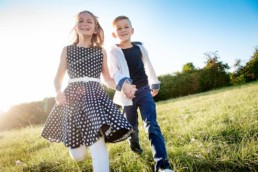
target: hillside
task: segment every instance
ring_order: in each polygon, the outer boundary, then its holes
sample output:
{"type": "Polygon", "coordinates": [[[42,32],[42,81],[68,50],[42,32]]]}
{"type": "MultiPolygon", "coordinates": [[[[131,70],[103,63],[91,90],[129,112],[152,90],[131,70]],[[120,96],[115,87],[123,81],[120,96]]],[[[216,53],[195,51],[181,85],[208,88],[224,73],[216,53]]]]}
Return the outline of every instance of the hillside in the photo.
{"type": "MultiPolygon", "coordinates": [[[[157,103],[158,121],[165,138],[170,162],[176,171],[201,171],[205,172],[210,171],[257,171],[258,167],[258,156],[257,152],[258,148],[257,136],[258,132],[258,81],[250,84],[225,88],[170,100],[157,103]]],[[[80,163],[72,161],[67,150],[62,143],[50,143],[39,136],[43,126],[33,126],[22,129],[3,132],[0,133],[0,171],[6,172],[13,171],[57,171],[92,171],[90,156],[87,156],[86,160],[80,163]]],[[[151,172],[154,164],[149,143],[145,134],[142,122],[140,120],[140,142],[144,150],[143,155],[139,156],[132,153],[126,141],[118,144],[108,144],[108,148],[110,160],[111,171],[118,172],[140,171],[147,172],[151,172]]]]}

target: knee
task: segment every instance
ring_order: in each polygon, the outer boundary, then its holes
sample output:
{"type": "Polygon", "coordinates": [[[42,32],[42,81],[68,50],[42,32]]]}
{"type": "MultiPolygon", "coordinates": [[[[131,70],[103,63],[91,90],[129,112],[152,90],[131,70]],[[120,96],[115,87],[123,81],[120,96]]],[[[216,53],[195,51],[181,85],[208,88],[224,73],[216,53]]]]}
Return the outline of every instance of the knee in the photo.
{"type": "Polygon", "coordinates": [[[85,157],[86,153],[86,146],[84,145],[80,146],[82,147],[76,148],[69,148],[69,152],[72,159],[78,162],[81,161],[83,161],[85,157]]]}
{"type": "Polygon", "coordinates": [[[86,155],[71,155],[72,159],[75,161],[79,162],[84,160],[85,156],[86,155]]]}
{"type": "Polygon", "coordinates": [[[158,121],[149,121],[145,123],[145,129],[146,133],[150,135],[151,134],[160,134],[161,132],[160,128],[157,122],[158,121]]]}

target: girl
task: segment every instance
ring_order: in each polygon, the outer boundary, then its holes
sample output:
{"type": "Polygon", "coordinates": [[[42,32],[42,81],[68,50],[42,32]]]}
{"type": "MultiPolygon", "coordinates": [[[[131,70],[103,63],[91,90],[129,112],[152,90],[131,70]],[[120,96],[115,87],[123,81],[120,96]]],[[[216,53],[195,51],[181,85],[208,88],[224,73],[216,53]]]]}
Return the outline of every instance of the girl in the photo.
{"type": "MultiPolygon", "coordinates": [[[[58,142],[62,141],[69,150],[71,157],[77,161],[82,161],[85,156],[87,147],[89,147],[91,152],[93,164],[93,168],[95,172],[109,172],[109,167],[108,154],[106,149],[105,142],[118,142],[126,139],[132,133],[132,127],[126,120],[104,91],[100,83],[100,78],[101,72],[106,84],[110,87],[115,88],[115,83],[109,74],[107,64],[107,56],[105,50],[101,47],[104,41],[104,32],[95,15],[88,11],[82,11],[77,16],[77,22],[74,28],[76,35],[76,39],[73,44],[64,48],[62,52],[59,66],[55,77],[54,84],[56,92],[56,104],[52,110],[47,120],[43,129],[42,136],[51,141],[58,142]],[[61,92],[62,83],[66,70],[68,73],[69,79],[69,83],[65,90],[61,92]]],[[[135,92],[134,87],[131,87],[130,91],[135,92]]]]}

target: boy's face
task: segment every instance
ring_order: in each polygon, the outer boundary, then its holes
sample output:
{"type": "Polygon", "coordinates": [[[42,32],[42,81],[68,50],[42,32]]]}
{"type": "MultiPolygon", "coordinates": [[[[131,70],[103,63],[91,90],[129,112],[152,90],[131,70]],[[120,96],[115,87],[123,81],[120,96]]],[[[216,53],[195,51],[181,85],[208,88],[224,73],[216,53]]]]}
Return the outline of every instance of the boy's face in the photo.
{"type": "Polygon", "coordinates": [[[123,20],[119,20],[115,25],[114,28],[114,32],[112,34],[114,38],[117,38],[121,41],[119,42],[124,42],[131,41],[131,35],[133,35],[134,31],[134,29],[132,27],[130,22],[126,19],[121,19],[123,20]]]}

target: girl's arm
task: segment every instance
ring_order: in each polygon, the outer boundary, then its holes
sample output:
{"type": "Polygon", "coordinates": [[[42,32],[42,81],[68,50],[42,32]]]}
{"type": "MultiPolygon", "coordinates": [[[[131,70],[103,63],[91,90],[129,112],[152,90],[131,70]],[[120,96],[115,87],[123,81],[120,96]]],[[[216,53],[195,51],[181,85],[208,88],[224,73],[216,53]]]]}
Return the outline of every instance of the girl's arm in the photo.
{"type": "MultiPolygon", "coordinates": [[[[107,55],[105,50],[103,48],[103,58],[102,73],[103,79],[104,77],[105,84],[115,90],[116,88],[116,84],[113,78],[111,78],[108,67],[107,62],[107,55]]],[[[131,99],[135,97],[134,95],[136,90],[136,89],[135,85],[132,85],[128,83],[124,83],[122,88],[122,92],[124,93],[127,98],[131,98],[131,99]]]]}
{"type": "Polygon", "coordinates": [[[55,76],[54,83],[54,85],[56,93],[56,103],[59,105],[66,103],[66,101],[64,93],[61,91],[63,79],[67,68],[67,64],[66,60],[67,54],[66,55],[67,50],[66,52],[66,46],[63,50],[61,55],[59,64],[57,72],[55,76]]]}
{"type": "Polygon", "coordinates": [[[137,90],[135,85],[131,85],[131,83],[128,83],[126,80],[131,78],[126,77],[120,70],[117,64],[117,63],[116,59],[112,53],[111,52],[108,60],[106,55],[106,65],[109,75],[109,76],[114,82],[115,86],[113,89],[120,91],[124,94],[124,96],[131,99],[135,97],[135,91],[137,90]],[[120,85],[120,81],[122,80],[121,87],[120,85]],[[111,78],[110,74],[113,75],[111,78]],[[108,67],[109,64],[109,69],[108,67]]]}
{"type": "Polygon", "coordinates": [[[107,63],[107,54],[105,50],[106,49],[102,49],[103,57],[102,71],[102,75],[106,85],[111,88],[114,89],[116,89],[116,85],[114,80],[115,79],[111,78],[108,68],[107,63]]]}

